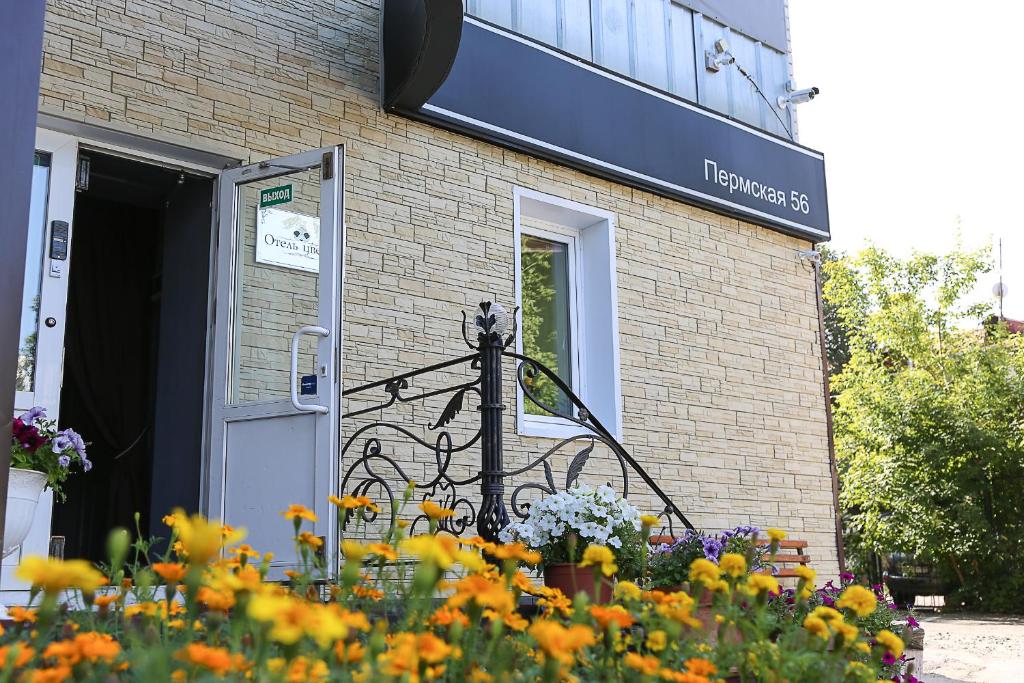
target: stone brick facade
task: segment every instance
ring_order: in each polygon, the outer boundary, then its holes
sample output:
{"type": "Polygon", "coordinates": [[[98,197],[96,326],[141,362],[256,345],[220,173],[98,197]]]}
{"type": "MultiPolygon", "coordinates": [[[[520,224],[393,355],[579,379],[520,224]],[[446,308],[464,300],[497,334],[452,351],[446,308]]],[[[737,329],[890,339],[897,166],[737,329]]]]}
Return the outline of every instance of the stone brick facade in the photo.
{"type": "MultiPolygon", "coordinates": [[[[513,302],[513,186],[526,187],[614,212],[617,223],[617,265],[624,443],[662,484],[698,528],[713,529],[744,523],[777,526],[806,541],[821,576],[837,574],[834,523],[813,273],[796,255],[808,242],[382,112],[378,104],[378,0],[50,0],[41,90],[41,110],[254,161],[337,143],[346,144],[348,255],[345,289],[345,385],[349,386],[466,352],[457,332],[461,313],[485,299],[513,302]]],[[[545,439],[517,439],[513,411],[508,412],[506,443],[512,465],[550,445],[545,439]]],[[[430,453],[405,461],[412,477],[421,478],[430,453]]],[[[469,472],[478,455],[474,448],[462,456],[469,472]]]]}

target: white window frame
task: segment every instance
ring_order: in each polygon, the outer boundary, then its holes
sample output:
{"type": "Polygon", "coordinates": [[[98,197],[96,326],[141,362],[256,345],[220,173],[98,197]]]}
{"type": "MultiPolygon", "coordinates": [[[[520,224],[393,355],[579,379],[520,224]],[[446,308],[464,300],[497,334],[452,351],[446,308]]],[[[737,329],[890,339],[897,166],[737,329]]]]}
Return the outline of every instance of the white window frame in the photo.
{"type": "MultiPolygon", "coordinates": [[[[523,234],[568,245],[570,350],[572,381],[570,386],[615,438],[622,438],[622,402],[620,385],[615,250],[615,217],[613,213],[559,197],[516,186],[513,190],[514,214],[515,295],[518,308],[517,323],[522,326],[522,284],[521,279],[523,234]],[[523,217],[545,221],[545,229],[523,225],[523,217]]],[[[559,417],[526,414],[522,388],[517,383],[517,431],[518,435],[562,439],[581,434],[581,426],[559,417]]],[[[522,335],[516,335],[516,351],[523,354],[522,335]]]]}

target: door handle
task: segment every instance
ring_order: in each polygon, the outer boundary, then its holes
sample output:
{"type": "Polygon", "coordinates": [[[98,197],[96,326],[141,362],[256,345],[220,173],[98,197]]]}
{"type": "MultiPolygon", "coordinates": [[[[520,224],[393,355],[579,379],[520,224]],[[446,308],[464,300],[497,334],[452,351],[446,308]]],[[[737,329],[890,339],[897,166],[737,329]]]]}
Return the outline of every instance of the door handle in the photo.
{"type": "Polygon", "coordinates": [[[329,407],[316,404],[305,404],[300,402],[297,388],[298,374],[298,347],[300,338],[304,335],[313,335],[326,338],[331,333],[328,329],[318,326],[303,326],[293,333],[291,341],[290,366],[290,373],[289,377],[291,402],[294,408],[299,411],[325,414],[329,412],[329,407]]]}

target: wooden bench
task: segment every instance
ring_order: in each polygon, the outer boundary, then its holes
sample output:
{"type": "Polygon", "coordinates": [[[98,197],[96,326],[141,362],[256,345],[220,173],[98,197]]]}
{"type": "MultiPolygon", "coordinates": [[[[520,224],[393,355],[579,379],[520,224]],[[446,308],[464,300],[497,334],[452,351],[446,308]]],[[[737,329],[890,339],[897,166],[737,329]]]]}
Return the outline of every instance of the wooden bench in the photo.
{"type": "MultiPolygon", "coordinates": [[[[785,539],[780,542],[779,549],[774,558],[774,563],[778,569],[778,573],[774,575],[779,578],[796,578],[795,565],[805,566],[810,563],[811,558],[807,551],[807,541],[785,539]]],[[[670,544],[676,540],[673,536],[656,535],[650,537],[649,542],[653,545],[670,544]]],[[[769,539],[758,539],[758,544],[769,545],[769,539]]]]}

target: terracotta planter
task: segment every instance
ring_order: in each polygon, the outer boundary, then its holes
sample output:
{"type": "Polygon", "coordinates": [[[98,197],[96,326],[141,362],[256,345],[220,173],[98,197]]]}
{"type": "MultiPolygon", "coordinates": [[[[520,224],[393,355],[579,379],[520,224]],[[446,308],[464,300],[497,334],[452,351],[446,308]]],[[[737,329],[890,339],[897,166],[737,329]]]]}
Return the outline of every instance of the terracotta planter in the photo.
{"type": "Polygon", "coordinates": [[[10,468],[8,495],[4,533],[3,557],[5,558],[17,550],[24,541],[31,527],[38,501],[47,481],[47,476],[43,473],[32,470],[10,468]]]}
{"type": "Polygon", "coordinates": [[[578,592],[584,592],[594,601],[605,603],[611,602],[613,595],[613,585],[610,579],[602,577],[599,595],[595,596],[595,583],[594,574],[590,567],[581,568],[576,565],[567,563],[549,564],[544,571],[544,582],[545,586],[559,589],[572,600],[578,592]]]}

